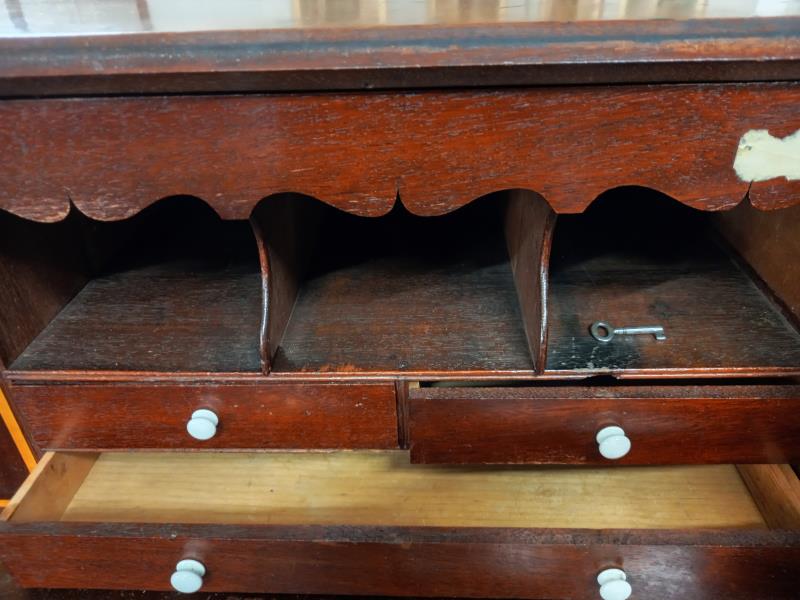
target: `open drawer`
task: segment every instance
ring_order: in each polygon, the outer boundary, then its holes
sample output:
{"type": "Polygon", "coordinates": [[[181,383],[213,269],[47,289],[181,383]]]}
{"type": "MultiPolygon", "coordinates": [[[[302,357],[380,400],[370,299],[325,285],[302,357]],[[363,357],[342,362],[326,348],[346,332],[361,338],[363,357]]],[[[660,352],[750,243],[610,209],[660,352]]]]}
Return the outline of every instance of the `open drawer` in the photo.
{"type": "Polygon", "coordinates": [[[598,574],[610,568],[622,569],[635,598],[683,599],[756,598],[795,598],[800,572],[800,484],[790,467],[763,465],[737,468],[731,465],[619,469],[453,468],[410,465],[404,451],[327,453],[225,453],[203,454],[135,453],[49,453],[6,509],[0,527],[0,558],[23,586],[117,588],[168,590],[173,583],[184,590],[536,598],[589,600],[599,598],[598,574]]]}
{"type": "Polygon", "coordinates": [[[737,385],[727,381],[708,384],[637,385],[606,380],[602,383],[544,384],[520,387],[412,387],[408,394],[408,436],[413,463],[471,464],[626,464],[631,465],[737,463],[800,463],[800,385],[792,385],[790,379],[750,385],[737,385]]]}

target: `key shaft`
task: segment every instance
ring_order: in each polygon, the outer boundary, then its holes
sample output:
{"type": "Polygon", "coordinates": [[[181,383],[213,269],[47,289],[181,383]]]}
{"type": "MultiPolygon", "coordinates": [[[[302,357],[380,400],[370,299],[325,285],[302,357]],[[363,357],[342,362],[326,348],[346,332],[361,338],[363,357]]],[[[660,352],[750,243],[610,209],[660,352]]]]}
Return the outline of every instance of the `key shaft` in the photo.
{"type": "Polygon", "coordinates": [[[610,342],[616,335],[653,335],[657,341],[661,341],[666,340],[664,327],[659,325],[632,326],[628,327],[615,327],[608,322],[599,321],[592,324],[590,328],[591,335],[597,340],[605,343],[610,342]]]}

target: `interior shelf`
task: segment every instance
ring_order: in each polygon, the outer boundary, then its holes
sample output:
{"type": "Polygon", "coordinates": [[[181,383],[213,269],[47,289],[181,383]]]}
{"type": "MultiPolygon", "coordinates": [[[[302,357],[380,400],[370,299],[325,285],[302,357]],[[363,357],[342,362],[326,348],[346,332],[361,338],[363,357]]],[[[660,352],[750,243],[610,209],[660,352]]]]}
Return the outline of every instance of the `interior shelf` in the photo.
{"type": "Polygon", "coordinates": [[[606,194],[581,215],[555,215],[541,196],[522,191],[493,194],[443,216],[418,217],[399,204],[383,217],[357,217],[295,193],[264,199],[249,222],[220,220],[203,202],[189,198],[165,200],[122,223],[97,223],[78,216],[59,225],[18,224],[4,229],[26,242],[34,254],[20,259],[20,239],[0,249],[0,268],[13,268],[12,293],[30,296],[7,303],[1,321],[0,357],[14,376],[31,379],[43,372],[230,373],[336,377],[399,376],[421,380],[487,378],[510,380],[578,378],[607,374],[622,377],[707,377],[800,375],[800,333],[756,277],[714,233],[705,214],[646,190],[622,189],[606,194]],[[647,335],[618,335],[606,343],[591,336],[590,325],[602,321],[618,327],[661,325],[667,339],[647,335]],[[82,260],[62,260],[60,253],[82,251],[82,260]],[[67,241],[59,247],[52,231],[67,241]]]}
{"type": "Polygon", "coordinates": [[[82,225],[72,244],[86,244],[102,265],[86,275],[86,283],[12,363],[11,371],[243,372],[260,372],[261,366],[258,341],[262,310],[261,277],[256,244],[247,222],[221,222],[203,203],[173,200],[156,206],[128,222],[82,225]]]}
{"type": "Polygon", "coordinates": [[[315,251],[271,367],[273,373],[300,372],[531,372],[532,365],[497,204],[482,201],[442,217],[427,218],[411,215],[399,205],[390,214],[379,218],[364,218],[326,209],[315,251]]]}
{"type": "Polygon", "coordinates": [[[797,373],[800,366],[800,334],[775,303],[710,228],[704,214],[647,192],[642,191],[597,201],[585,214],[562,216],[556,228],[550,268],[549,321],[546,373],[572,375],[613,374],[635,376],[770,374],[797,373]],[[597,341],[590,333],[591,324],[602,320],[618,327],[663,325],[667,339],[659,341],[652,335],[620,335],[605,343],[597,341]]]}

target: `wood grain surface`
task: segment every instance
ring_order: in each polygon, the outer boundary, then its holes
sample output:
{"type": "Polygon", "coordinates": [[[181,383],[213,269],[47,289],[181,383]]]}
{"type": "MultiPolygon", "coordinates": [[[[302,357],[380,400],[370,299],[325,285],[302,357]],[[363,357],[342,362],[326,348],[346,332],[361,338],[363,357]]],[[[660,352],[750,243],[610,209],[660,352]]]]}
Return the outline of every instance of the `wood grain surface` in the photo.
{"type": "Polygon", "coordinates": [[[411,456],[413,462],[462,464],[499,463],[619,465],[648,464],[769,463],[800,461],[800,388],[794,385],[612,386],[595,385],[569,386],[550,385],[525,388],[422,388],[409,390],[409,433],[411,456]],[[630,452],[620,460],[608,461],[600,455],[595,437],[597,432],[609,425],[621,426],[633,444],[630,452]]]}
{"type": "Polygon", "coordinates": [[[20,522],[40,521],[43,515],[61,515],[67,509],[75,494],[85,482],[87,476],[97,461],[98,455],[93,453],[50,453],[45,454],[0,515],[0,520],[8,520],[12,517],[20,522]]]}
{"type": "MultiPolygon", "coordinates": [[[[402,453],[286,454],[103,454],[74,494],[61,521],[2,523],[0,555],[25,586],[165,589],[176,560],[191,557],[202,561],[208,569],[203,591],[247,591],[420,595],[441,596],[445,577],[451,597],[596,598],[595,573],[609,566],[623,567],[639,593],[662,595],[677,589],[687,598],[713,598],[715,594],[787,599],[800,554],[800,538],[795,531],[765,531],[755,505],[733,467],[694,467],[673,469],[599,470],[494,470],[489,474],[471,469],[407,467],[402,453]],[[538,522],[572,518],[574,508],[586,505],[589,520],[606,526],[640,508],[643,524],[653,525],[673,514],[685,525],[688,514],[696,515],[698,530],[531,529],[538,522]],[[413,523],[425,518],[425,507],[436,507],[425,527],[357,525],[279,525],[284,522],[323,520],[326,513],[340,522],[401,514],[413,523]],[[217,524],[101,523],[98,519],[138,517],[150,514],[160,519],[169,507],[217,524]],[[435,527],[434,523],[463,512],[463,522],[489,524],[494,517],[506,522],[521,511],[532,511],[523,528],[435,527]],[[65,558],[52,570],[33,569],[33,552],[45,548],[65,558]],[[586,494],[620,487],[635,487],[600,506],[588,507],[586,494]],[[397,506],[383,488],[387,484],[408,491],[408,505],[397,506]],[[312,503],[282,502],[281,497],[312,488],[317,492],[301,494],[312,503]],[[762,581],[739,574],[748,560],[757,565],[762,581]],[[727,530],[702,528],[719,516],[727,523],[727,530]],[[213,491],[214,483],[231,488],[230,498],[223,499],[213,491]],[[243,484],[236,465],[247,470],[256,486],[243,484]],[[257,489],[263,476],[274,493],[264,494],[257,489]],[[208,481],[198,481],[193,464],[208,474],[208,481]],[[272,505],[276,508],[259,517],[259,507],[272,505]],[[143,556],[137,561],[124,560],[135,552],[143,556]],[[557,575],[566,569],[576,576],[565,578],[557,575]],[[74,518],[88,518],[88,522],[68,522],[74,518]]],[[[38,505],[41,518],[58,519],[60,508],[38,505]]]]}
{"type": "MultiPolygon", "coordinates": [[[[10,440],[14,447],[14,451],[25,468],[24,471],[26,473],[32,470],[36,465],[37,460],[31,447],[25,426],[26,424],[21,422],[11,407],[10,401],[8,400],[10,384],[4,377],[5,365],[0,360],[0,418],[3,427],[9,436],[10,440]]],[[[9,464],[16,465],[12,458],[9,464]]]]}
{"type": "Polygon", "coordinates": [[[695,376],[797,373],[800,366],[800,333],[750,276],[716,242],[700,213],[643,190],[635,190],[628,194],[607,195],[582,215],[561,217],[556,229],[551,261],[547,373],[613,374],[624,376],[668,376],[671,372],[695,376]],[[590,325],[601,320],[617,327],[662,325],[667,339],[659,342],[651,335],[617,336],[607,344],[596,340],[590,335],[590,325]]]}
{"type": "Polygon", "coordinates": [[[48,521],[255,524],[284,525],[348,525],[403,526],[631,529],[764,528],[763,518],[733,465],[623,469],[454,468],[410,465],[407,452],[360,452],[324,453],[103,453],[65,506],[43,506],[18,514],[27,507],[23,501],[11,521],[48,521]]]}
{"type": "Polygon", "coordinates": [[[28,425],[32,441],[41,449],[149,449],[326,448],[395,448],[398,444],[394,383],[327,385],[323,383],[280,384],[264,381],[255,385],[140,384],[106,385],[25,385],[12,388],[19,412],[28,425]],[[216,436],[209,440],[197,441],[186,432],[186,425],[193,412],[201,407],[213,410],[220,420],[216,436]]]}
{"type": "Polygon", "coordinates": [[[488,198],[455,213],[437,218],[423,218],[409,214],[401,205],[382,219],[368,219],[333,211],[322,225],[323,237],[317,242],[318,253],[303,285],[273,364],[273,373],[427,373],[439,371],[516,372],[531,373],[532,364],[499,215],[500,201],[488,198]]]}
{"type": "MultiPolygon", "coordinates": [[[[2,166],[1,208],[31,219],[55,221],[65,218],[72,204],[86,215],[103,220],[124,219],[166,195],[187,194],[201,197],[225,218],[247,218],[258,201],[268,195],[288,191],[303,193],[359,215],[377,216],[389,212],[398,197],[412,213],[423,215],[445,214],[489,192],[520,187],[540,193],[558,213],[580,212],[605,190],[627,184],[652,187],[694,207],[710,210],[730,208],[743,200],[751,182],[739,180],[732,167],[741,135],[752,129],[766,129],[780,137],[800,129],[796,108],[800,98],[800,85],[793,83],[756,83],[748,85],[699,85],[586,87],[413,93],[62,99],[0,103],[0,146],[25,160],[5,161],[2,166]],[[70,161],[63,161],[62,148],[70,148],[70,161]]],[[[749,199],[762,210],[790,205],[799,201],[796,183],[778,177],[752,187],[749,199]]]]}
{"type": "Polygon", "coordinates": [[[800,536],[796,532],[636,531],[535,530],[426,528],[285,527],[63,523],[41,523],[0,526],[3,540],[0,556],[24,586],[168,590],[170,576],[178,560],[189,557],[200,560],[209,569],[202,591],[301,593],[494,598],[556,598],[560,600],[594,600],[598,597],[597,573],[607,567],[624,567],[636,594],[649,598],[681,597],[690,600],[717,600],[722,597],[752,600],[794,600],[800,559],[800,536]],[[43,553],[60,557],[58,563],[44,570],[38,562],[43,553]]]}
{"type": "Polygon", "coordinates": [[[223,259],[214,264],[203,262],[168,262],[93,279],[26,349],[10,367],[11,371],[39,371],[44,370],[89,371],[236,372],[260,372],[258,333],[261,316],[261,288],[258,268],[228,263],[223,259]]]}
{"type": "Polygon", "coordinates": [[[4,212],[0,212],[0,287],[0,362],[9,366],[29,344],[88,281],[91,271],[82,249],[81,218],[77,215],[60,223],[44,225],[29,222],[4,212]]]}
{"type": "Polygon", "coordinates": [[[166,1],[117,6],[86,1],[79,12],[54,0],[33,0],[9,4],[10,18],[0,24],[0,94],[6,96],[292,90],[401,88],[642,82],[739,81],[798,78],[798,10],[793,2],[770,5],[768,19],[750,3],[710,3],[706,2],[603,4],[531,1],[508,4],[499,0],[415,2],[396,2],[388,6],[369,1],[271,3],[269,8],[243,3],[232,6],[211,4],[192,12],[173,10],[166,1]]]}
{"type": "Polygon", "coordinates": [[[800,481],[792,467],[786,463],[779,465],[736,465],[740,475],[747,486],[763,517],[770,528],[779,529],[800,529],[800,481]]]}
{"type": "Polygon", "coordinates": [[[761,212],[744,203],[735,209],[714,215],[714,221],[725,236],[751,268],[758,273],[770,289],[799,320],[800,318],[800,263],[797,259],[800,254],[800,206],[776,212],[761,212]]]}
{"type": "Polygon", "coordinates": [[[541,196],[522,190],[509,192],[504,218],[504,231],[527,338],[535,371],[540,374],[544,369],[547,351],[548,321],[547,301],[548,297],[549,263],[553,233],[556,222],[556,215],[541,196]]]}
{"type": "Polygon", "coordinates": [[[28,470],[20,455],[19,451],[8,431],[0,420],[0,499],[9,499],[28,475],[28,470]]]}
{"type": "Polygon", "coordinates": [[[255,208],[250,219],[259,249],[262,277],[262,294],[264,301],[261,332],[261,348],[263,371],[268,373],[280,345],[290,317],[294,309],[300,287],[307,270],[310,259],[317,247],[317,230],[322,217],[323,205],[311,198],[290,194],[266,199],[255,208]]]}
{"type": "MultiPolygon", "coordinates": [[[[9,366],[10,371],[139,371],[196,373],[219,372],[239,372],[260,373],[259,330],[262,319],[262,284],[256,244],[247,222],[222,222],[200,201],[183,198],[159,203],[133,219],[122,243],[119,248],[105,249],[99,259],[102,265],[88,282],[9,366]]],[[[96,230],[87,240],[96,243],[118,232],[117,224],[93,224],[96,230]]],[[[80,249],[83,244],[81,236],[73,236],[68,240],[72,247],[80,249]]],[[[40,225],[36,231],[53,226],[40,225]]]]}

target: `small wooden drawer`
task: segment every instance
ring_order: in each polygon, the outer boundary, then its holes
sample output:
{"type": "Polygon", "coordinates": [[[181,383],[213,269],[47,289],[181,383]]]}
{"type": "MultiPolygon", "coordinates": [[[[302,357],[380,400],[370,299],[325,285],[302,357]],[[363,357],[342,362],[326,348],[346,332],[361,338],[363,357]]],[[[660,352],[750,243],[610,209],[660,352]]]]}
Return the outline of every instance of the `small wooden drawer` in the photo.
{"type": "Polygon", "coordinates": [[[395,392],[393,384],[345,383],[339,384],[275,383],[211,385],[19,385],[13,387],[13,397],[35,445],[42,449],[193,449],[396,448],[398,443],[395,392]]]}
{"type": "Polygon", "coordinates": [[[531,598],[587,600],[600,598],[597,575],[610,567],[623,570],[635,598],[694,600],[728,598],[795,598],[800,580],[799,482],[790,467],[763,465],[738,468],[730,465],[617,469],[456,468],[410,466],[406,452],[360,452],[326,453],[49,453],[6,509],[0,527],[0,558],[23,586],[169,590],[173,584],[202,591],[531,598]],[[195,562],[186,576],[185,559],[195,562]],[[55,557],[43,565],[42,556],[55,557]]]}
{"type": "Polygon", "coordinates": [[[412,388],[409,393],[409,436],[412,462],[455,464],[630,464],[782,463],[800,461],[800,385],[710,385],[620,386],[564,386],[469,388],[412,388]]]}

